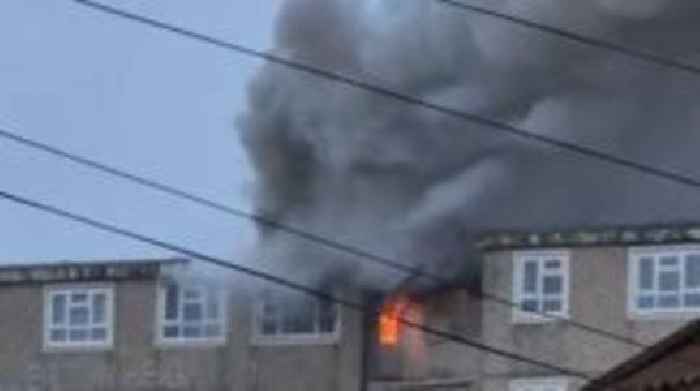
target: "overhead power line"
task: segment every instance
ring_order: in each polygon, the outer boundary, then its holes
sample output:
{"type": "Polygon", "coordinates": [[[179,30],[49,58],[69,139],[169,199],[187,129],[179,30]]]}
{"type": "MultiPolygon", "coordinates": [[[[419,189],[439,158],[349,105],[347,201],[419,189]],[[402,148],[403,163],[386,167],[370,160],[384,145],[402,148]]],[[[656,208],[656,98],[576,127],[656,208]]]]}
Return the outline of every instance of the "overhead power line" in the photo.
{"type": "Polygon", "coordinates": [[[647,50],[635,48],[593,37],[534,21],[518,16],[475,5],[465,3],[458,0],[432,0],[438,3],[470,12],[491,17],[536,30],[557,36],[564,39],[589,46],[616,52],[625,56],[651,63],[668,68],[677,70],[696,75],[700,75],[700,66],[695,65],[673,59],[647,50]]]}
{"type": "MultiPolygon", "coordinates": [[[[380,316],[381,312],[375,309],[371,309],[360,303],[335,296],[326,292],[283,278],[194,250],[190,248],[148,236],[85,216],[73,213],[64,209],[34,200],[0,189],[0,198],[38,210],[65,219],[95,228],[99,230],[127,238],[156,247],[178,253],[182,255],[253,277],[257,279],[285,287],[326,301],[335,303],[366,315],[380,316]]],[[[434,336],[489,353],[513,360],[533,365],[562,374],[588,380],[593,380],[583,372],[553,364],[495,347],[485,343],[472,340],[461,335],[435,328],[400,316],[397,321],[406,326],[434,336]]]]}
{"type": "MultiPolygon", "coordinates": [[[[420,268],[408,265],[393,259],[375,254],[367,251],[275,220],[267,217],[223,204],[185,190],[168,185],[156,180],[137,175],[89,158],[75,154],[41,142],[24,137],[0,127],[0,137],[78,164],[131,182],[182,199],[273,229],[327,248],[351,255],[358,258],[417,277],[425,278],[440,284],[446,284],[450,282],[447,278],[424,270],[420,268]]],[[[562,321],[584,331],[633,346],[645,349],[649,346],[633,339],[593,326],[558,315],[539,310],[538,314],[545,318],[562,321]]],[[[517,309],[521,308],[518,304],[506,298],[484,291],[467,290],[467,295],[517,309]]]]}
{"type": "Polygon", "coordinates": [[[609,152],[562,139],[548,136],[474,113],[460,110],[446,106],[418,97],[365,81],[361,79],[300,62],[240,45],[151,18],[89,0],[72,0],[78,3],[110,15],[140,23],[198,41],[260,59],[308,74],[400,101],[410,105],[423,107],[449,116],[496,130],[529,141],[550,146],[613,165],[623,167],[643,174],[694,187],[700,188],[700,180],[666,169],[653,166],[642,162],[619,156],[609,152]]]}

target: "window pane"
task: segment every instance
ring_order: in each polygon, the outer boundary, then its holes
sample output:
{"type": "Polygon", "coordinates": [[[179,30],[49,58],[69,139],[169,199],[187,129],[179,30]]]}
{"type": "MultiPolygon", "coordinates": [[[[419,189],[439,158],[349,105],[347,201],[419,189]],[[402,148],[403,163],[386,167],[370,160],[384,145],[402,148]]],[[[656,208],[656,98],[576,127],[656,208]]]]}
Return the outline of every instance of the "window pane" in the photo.
{"type": "Polygon", "coordinates": [[[278,311],[278,307],[276,303],[273,299],[265,299],[262,307],[263,315],[266,316],[270,317],[271,316],[275,316],[278,311]]]}
{"type": "Polygon", "coordinates": [[[319,301],[319,331],[323,333],[327,333],[334,332],[336,324],[337,316],[337,306],[333,303],[325,301],[319,301]]]}
{"type": "Polygon", "coordinates": [[[277,333],[277,323],[275,319],[273,318],[264,317],[262,320],[262,330],[261,330],[263,335],[273,335],[277,333]]]}
{"type": "Polygon", "coordinates": [[[700,288],[700,254],[694,254],[686,257],[685,272],[685,281],[686,287],[693,288],[700,288]]]}
{"type": "Polygon", "coordinates": [[[558,294],[562,293],[562,276],[546,276],[543,280],[543,294],[558,294]]]}
{"type": "Polygon", "coordinates": [[[283,318],[282,331],[286,333],[310,333],[314,332],[314,305],[308,300],[295,299],[284,307],[285,312],[283,318]]]}
{"type": "Polygon", "coordinates": [[[93,323],[101,323],[105,321],[105,310],[106,298],[105,294],[95,294],[93,297],[93,323]]]}
{"type": "Polygon", "coordinates": [[[543,304],[543,311],[546,312],[561,312],[562,310],[562,304],[561,300],[545,300],[543,304]]]}
{"type": "Polygon", "coordinates": [[[175,338],[179,336],[179,327],[177,326],[168,326],[164,327],[163,332],[164,337],[169,338],[175,338]]]}
{"type": "Polygon", "coordinates": [[[640,259],[639,270],[639,285],[640,289],[645,290],[649,290],[653,289],[654,271],[654,259],[646,257],[640,259]]]}
{"type": "Polygon", "coordinates": [[[106,329],[104,328],[93,328],[91,331],[91,339],[94,341],[102,341],[106,340],[106,329]]]}
{"type": "Polygon", "coordinates": [[[678,264],[678,257],[674,256],[665,256],[660,258],[661,265],[666,266],[677,266],[678,264]]]}
{"type": "Polygon", "coordinates": [[[677,271],[663,271],[659,273],[659,290],[664,291],[678,291],[680,287],[680,273],[677,271]]]}
{"type": "Polygon", "coordinates": [[[684,296],[685,304],[685,306],[690,307],[700,307],[700,294],[698,293],[689,293],[684,296]]]}
{"type": "Polygon", "coordinates": [[[88,324],[89,312],[87,307],[71,307],[69,314],[69,321],[70,325],[84,325],[88,324]]]}
{"type": "Polygon", "coordinates": [[[639,298],[638,296],[637,304],[638,308],[643,309],[650,309],[654,307],[654,297],[652,296],[640,296],[639,298]]]}
{"type": "Polygon", "coordinates": [[[202,295],[202,293],[200,289],[187,289],[184,291],[184,295],[186,299],[199,299],[202,295]]]}
{"type": "Polygon", "coordinates": [[[184,337],[189,338],[197,338],[202,336],[202,328],[199,326],[185,326],[184,329],[183,333],[184,337]]]}
{"type": "Polygon", "coordinates": [[[219,296],[218,292],[210,292],[207,298],[207,319],[217,319],[219,316],[219,296]]]}
{"type": "Polygon", "coordinates": [[[680,300],[679,296],[675,295],[663,295],[665,296],[660,296],[658,299],[658,307],[663,308],[676,308],[680,306],[680,300]]]}
{"type": "Polygon", "coordinates": [[[64,342],[66,341],[67,333],[66,329],[52,329],[50,333],[50,340],[56,342],[64,342]]]}
{"type": "Polygon", "coordinates": [[[536,300],[523,300],[521,303],[521,310],[527,312],[539,312],[539,308],[538,301],[536,300]]]}
{"type": "Polygon", "coordinates": [[[175,320],[178,318],[179,300],[179,289],[177,285],[170,285],[166,288],[165,309],[165,318],[168,320],[175,320]]]}
{"type": "Polygon", "coordinates": [[[202,303],[186,303],[183,307],[183,316],[185,321],[201,321],[203,318],[202,307],[202,303]]]}
{"type": "Polygon", "coordinates": [[[523,283],[523,291],[527,293],[535,293],[537,290],[537,266],[538,266],[536,262],[527,261],[524,266],[523,283]]]}
{"type": "Polygon", "coordinates": [[[52,324],[62,324],[65,322],[66,300],[66,296],[61,294],[57,295],[54,295],[52,299],[52,324]]]}
{"type": "Polygon", "coordinates": [[[86,329],[71,329],[69,332],[69,340],[72,342],[79,342],[86,341],[88,338],[88,330],[86,329]]]}
{"type": "Polygon", "coordinates": [[[552,259],[550,260],[546,260],[544,265],[545,269],[554,270],[559,269],[561,266],[561,261],[556,259],[552,259]]]}
{"type": "Polygon", "coordinates": [[[83,303],[87,302],[88,295],[85,293],[73,293],[71,296],[71,302],[74,303],[83,303]]]}

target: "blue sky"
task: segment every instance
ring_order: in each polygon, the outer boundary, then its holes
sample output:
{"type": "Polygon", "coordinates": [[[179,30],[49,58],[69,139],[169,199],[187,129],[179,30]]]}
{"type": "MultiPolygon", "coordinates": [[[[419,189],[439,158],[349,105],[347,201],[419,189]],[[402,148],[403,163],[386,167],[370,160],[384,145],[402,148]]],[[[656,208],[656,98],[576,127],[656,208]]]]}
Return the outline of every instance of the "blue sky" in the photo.
{"type": "MultiPolygon", "coordinates": [[[[0,6],[0,126],[24,135],[200,194],[228,205],[249,209],[253,174],[237,139],[234,119],[244,108],[246,84],[261,62],[99,13],[68,0],[3,0],[0,6]]],[[[250,224],[80,167],[0,139],[0,188],[215,255],[237,258],[255,236],[250,224]]],[[[158,257],[172,254],[0,200],[0,263],[70,259],[158,257]]],[[[244,1],[214,0],[203,2],[188,0],[147,1],[103,0],[107,3],[259,49],[270,48],[274,19],[281,0],[244,1]]]]}

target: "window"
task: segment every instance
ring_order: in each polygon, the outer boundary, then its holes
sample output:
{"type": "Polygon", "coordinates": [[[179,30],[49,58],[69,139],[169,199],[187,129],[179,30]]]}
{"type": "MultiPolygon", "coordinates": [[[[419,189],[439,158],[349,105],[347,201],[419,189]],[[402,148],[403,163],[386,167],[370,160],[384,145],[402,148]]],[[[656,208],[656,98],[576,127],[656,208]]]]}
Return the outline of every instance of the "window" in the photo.
{"type": "Polygon", "coordinates": [[[551,252],[526,252],[516,253],[514,257],[514,279],[513,283],[514,301],[518,306],[514,312],[514,320],[518,322],[537,322],[554,320],[555,318],[541,316],[542,313],[551,314],[557,317],[568,317],[568,289],[569,279],[568,272],[569,256],[567,252],[561,251],[551,252]]]}
{"type": "Polygon", "coordinates": [[[275,295],[269,292],[264,294],[256,312],[254,330],[254,336],[255,342],[263,344],[268,343],[292,343],[332,343],[337,340],[339,327],[339,319],[338,306],[334,303],[307,296],[302,296],[291,293],[284,295],[275,295]]]}
{"type": "Polygon", "coordinates": [[[175,283],[169,283],[159,288],[159,326],[158,335],[160,344],[181,343],[208,343],[221,344],[225,343],[226,323],[226,312],[225,293],[222,289],[207,287],[200,285],[183,285],[175,283]]]}
{"type": "Polygon", "coordinates": [[[700,312],[700,248],[678,247],[672,247],[662,248],[657,247],[653,248],[642,248],[630,250],[630,306],[633,312],[639,314],[700,312]]]}
{"type": "Polygon", "coordinates": [[[86,347],[107,348],[112,346],[113,336],[112,326],[113,312],[112,288],[52,288],[46,290],[45,317],[45,347],[50,348],[73,347],[86,347]]]}
{"type": "Polygon", "coordinates": [[[537,379],[523,379],[515,380],[510,382],[509,391],[566,391],[567,387],[567,382],[565,379],[557,378],[541,378],[537,379]]]}

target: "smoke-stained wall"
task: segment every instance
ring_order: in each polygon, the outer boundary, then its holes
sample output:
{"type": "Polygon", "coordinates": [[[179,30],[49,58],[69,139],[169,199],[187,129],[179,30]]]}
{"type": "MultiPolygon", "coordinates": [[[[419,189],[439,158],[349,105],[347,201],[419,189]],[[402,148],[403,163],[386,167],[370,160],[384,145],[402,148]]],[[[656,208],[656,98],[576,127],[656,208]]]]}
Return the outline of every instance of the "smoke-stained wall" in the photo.
{"type": "MultiPolygon", "coordinates": [[[[534,229],[588,225],[644,223],[698,218],[697,191],[552,148],[519,140],[511,135],[270,64],[263,66],[250,84],[248,106],[240,121],[241,136],[257,172],[257,209],[272,218],[449,276],[461,271],[472,253],[470,239],[482,229],[525,228],[534,229]]],[[[700,177],[697,160],[700,78],[487,17],[476,15],[430,1],[289,0],[280,13],[274,52],[291,59],[357,77],[404,93],[637,160],[700,177]]],[[[698,61],[696,33],[700,14],[700,4],[690,1],[650,0],[599,0],[571,2],[528,0],[462,0],[689,62],[698,61]]],[[[303,279],[350,273],[369,285],[385,287],[406,276],[381,267],[358,266],[339,253],[331,253],[273,231],[265,231],[260,257],[303,279]]]]}

